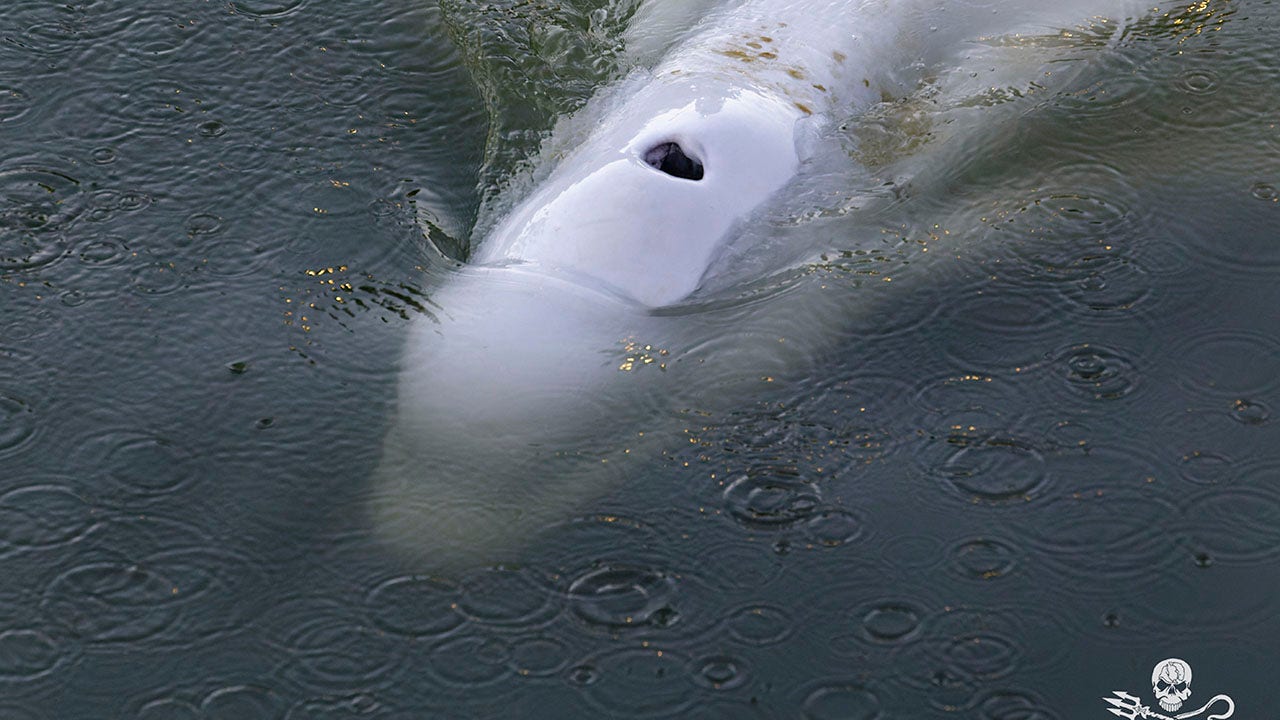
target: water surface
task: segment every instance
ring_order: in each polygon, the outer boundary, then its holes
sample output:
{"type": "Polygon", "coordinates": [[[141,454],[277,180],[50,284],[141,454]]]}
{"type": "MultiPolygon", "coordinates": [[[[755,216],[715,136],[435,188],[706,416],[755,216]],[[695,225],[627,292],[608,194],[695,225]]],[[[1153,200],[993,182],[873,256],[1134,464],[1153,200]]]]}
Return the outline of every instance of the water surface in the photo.
{"type": "Polygon", "coordinates": [[[442,576],[404,559],[378,538],[364,509],[395,396],[395,373],[409,322],[432,310],[421,266],[436,250],[463,258],[472,226],[500,213],[503,186],[551,126],[614,76],[627,6],[241,0],[147,10],[122,0],[64,4],[15,0],[0,19],[0,624],[0,716],[24,720],[122,718],[740,717],[1103,717],[1102,696],[1124,688],[1151,706],[1150,668],[1174,655],[1196,670],[1189,710],[1223,692],[1243,716],[1261,716],[1280,702],[1269,668],[1280,634],[1273,603],[1280,586],[1280,246],[1280,64],[1276,6],[1263,0],[1173,6],[1064,50],[1071,79],[1042,92],[1028,85],[989,88],[938,116],[926,89],[894,99],[841,129],[851,158],[891,185],[804,197],[800,214],[777,220],[777,236],[814,238],[820,253],[773,270],[750,314],[785,300],[812,311],[777,321],[820,326],[824,345],[787,376],[743,394],[665,411],[634,470],[503,562],[442,576]],[[975,113],[1000,125],[950,145],[940,116],[971,123],[975,113]]]}

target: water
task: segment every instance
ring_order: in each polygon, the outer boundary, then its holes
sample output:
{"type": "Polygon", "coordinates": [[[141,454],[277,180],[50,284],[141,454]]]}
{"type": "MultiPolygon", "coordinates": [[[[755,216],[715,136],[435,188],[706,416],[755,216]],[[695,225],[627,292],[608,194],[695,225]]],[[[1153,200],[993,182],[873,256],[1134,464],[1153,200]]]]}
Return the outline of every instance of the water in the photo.
{"type": "Polygon", "coordinates": [[[503,185],[558,117],[579,107],[615,70],[626,6],[444,3],[203,2],[152,12],[123,1],[59,4],[16,1],[0,21],[0,681],[2,718],[853,717],[1103,717],[1103,696],[1122,688],[1154,707],[1148,680],[1157,661],[1180,656],[1195,669],[1190,709],[1228,693],[1243,717],[1277,706],[1269,662],[1280,635],[1273,606],[1280,579],[1280,292],[1277,8],[1262,0],[1170,7],[1071,61],[1072,79],[1044,95],[1008,87],[942,117],[988,112],[1002,124],[955,145],[921,107],[929,94],[894,101],[846,129],[849,151],[896,186],[816,200],[777,232],[819,237],[825,255],[773,273],[756,301],[728,306],[768,325],[770,302],[810,309],[772,322],[820,326],[822,347],[756,391],[684,405],[662,418],[631,473],[502,564],[435,576],[381,543],[364,510],[394,401],[397,361],[410,319],[433,311],[420,267],[436,248],[461,257],[471,225],[493,222],[503,185]]]}

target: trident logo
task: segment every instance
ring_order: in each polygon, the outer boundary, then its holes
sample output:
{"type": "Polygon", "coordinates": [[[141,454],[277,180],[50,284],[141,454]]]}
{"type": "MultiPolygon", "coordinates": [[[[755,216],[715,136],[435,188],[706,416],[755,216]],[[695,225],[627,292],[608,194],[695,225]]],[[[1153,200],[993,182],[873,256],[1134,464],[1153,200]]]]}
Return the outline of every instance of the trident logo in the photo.
{"type": "MultiPolygon", "coordinates": [[[[1199,717],[1220,701],[1226,702],[1225,711],[1217,711],[1206,716],[1204,720],[1225,720],[1234,714],[1234,702],[1229,696],[1222,694],[1216,695],[1208,702],[1198,709],[1175,715],[1168,715],[1157,712],[1142,704],[1138,697],[1123,691],[1113,691],[1113,697],[1101,698],[1110,705],[1108,711],[1116,716],[1132,720],[1152,718],[1156,720],[1183,720],[1199,717]]],[[[1189,664],[1179,658],[1170,658],[1157,663],[1152,673],[1152,690],[1161,709],[1170,713],[1177,712],[1191,695],[1192,672],[1189,664]]]]}

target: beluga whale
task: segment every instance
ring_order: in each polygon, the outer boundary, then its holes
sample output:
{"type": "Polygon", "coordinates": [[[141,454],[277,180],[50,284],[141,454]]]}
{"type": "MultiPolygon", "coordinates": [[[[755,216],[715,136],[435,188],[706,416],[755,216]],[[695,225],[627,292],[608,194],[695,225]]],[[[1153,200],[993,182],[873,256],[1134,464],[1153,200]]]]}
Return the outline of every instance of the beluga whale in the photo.
{"type": "MultiPolygon", "coordinates": [[[[734,277],[755,241],[768,246],[771,218],[786,217],[809,178],[852,183],[858,163],[840,144],[840,125],[926,86],[961,97],[980,90],[975,84],[1013,79],[1042,88],[1048,83],[1044,53],[1007,53],[1012,44],[990,39],[1049,36],[1104,18],[1115,27],[1137,8],[1127,0],[802,0],[648,1],[631,17],[621,76],[548,136],[537,160],[541,180],[512,199],[501,218],[489,223],[466,264],[430,273],[432,315],[411,322],[397,379],[397,400],[370,493],[369,508],[375,531],[414,563],[437,570],[508,560],[547,527],[566,520],[616,483],[644,477],[640,456],[691,394],[729,401],[763,382],[803,372],[810,356],[823,346],[821,323],[799,323],[815,310],[767,293],[759,302],[726,302],[722,276],[734,277]],[[842,177],[830,168],[856,166],[842,177]]],[[[776,271],[803,260],[804,248],[778,248],[776,271]]],[[[946,152],[917,154],[912,168],[946,160],[946,152]]],[[[963,142],[964,131],[952,128],[950,142],[963,142]]]]}

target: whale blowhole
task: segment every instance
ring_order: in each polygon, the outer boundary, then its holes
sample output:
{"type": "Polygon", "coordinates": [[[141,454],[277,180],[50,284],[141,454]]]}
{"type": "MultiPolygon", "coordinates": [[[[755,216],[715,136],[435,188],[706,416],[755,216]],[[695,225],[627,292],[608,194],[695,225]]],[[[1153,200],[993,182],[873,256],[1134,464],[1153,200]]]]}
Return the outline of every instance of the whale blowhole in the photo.
{"type": "Polygon", "coordinates": [[[704,176],[704,166],[698,159],[688,155],[677,142],[664,142],[656,145],[644,153],[644,159],[647,164],[656,169],[671,176],[694,181],[701,180],[704,176]]]}

